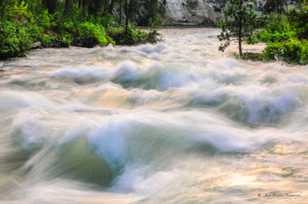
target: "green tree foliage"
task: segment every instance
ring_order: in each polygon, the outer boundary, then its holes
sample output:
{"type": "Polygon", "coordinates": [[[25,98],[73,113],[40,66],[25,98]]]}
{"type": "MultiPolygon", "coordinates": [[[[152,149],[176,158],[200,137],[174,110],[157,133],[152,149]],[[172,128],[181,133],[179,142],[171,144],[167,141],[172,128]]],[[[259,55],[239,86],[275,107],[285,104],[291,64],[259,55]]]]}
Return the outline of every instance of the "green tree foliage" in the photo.
{"type": "MultiPolygon", "coordinates": [[[[71,45],[89,47],[99,45],[103,46],[109,43],[128,44],[133,44],[150,41],[152,42],[157,39],[155,34],[137,30],[133,24],[137,23],[135,16],[139,12],[137,6],[138,0],[0,0],[0,58],[3,59],[21,55],[32,47],[34,43],[43,47],[67,47],[71,45]],[[118,38],[114,41],[112,37],[118,38]]],[[[156,6],[152,6],[154,0],[145,0],[146,7],[152,15],[145,18],[149,18],[148,23],[152,22],[152,16],[158,16],[156,6]]]]}
{"type": "Polygon", "coordinates": [[[283,60],[289,63],[302,64],[308,64],[308,41],[306,40],[301,41],[295,38],[291,39],[287,40],[289,41],[277,42],[273,42],[268,45],[264,51],[264,55],[265,59],[270,60],[274,59],[279,60],[283,60]]]}
{"type": "Polygon", "coordinates": [[[77,45],[85,47],[92,47],[96,45],[103,45],[103,46],[108,44],[108,42],[104,28],[104,27],[98,25],[91,22],[83,22],[85,23],[81,23],[78,27],[75,39],[75,45],[77,45]]]}
{"type": "Polygon", "coordinates": [[[226,3],[224,10],[224,18],[221,23],[222,31],[218,38],[224,42],[219,49],[223,51],[230,43],[234,38],[239,41],[239,52],[240,56],[246,59],[284,60],[289,63],[304,64],[308,64],[308,4],[307,0],[297,0],[290,4],[290,1],[284,0],[266,0],[262,12],[254,7],[255,2],[251,0],[231,0],[226,3]],[[264,42],[268,45],[262,54],[252,53],[245,53],[243,56],[242,47],[242,41],[246,39],[248,43],[264,42]]]}
{"type": "Polygon", "coordinates": [[[34,17],[30,11],[28,5],[23,1],[17,2],[19,1],[2,1],[0,7],[1,11],[0,28],[0,59],[5,59],[10,57],[19,56],[23,54],[27,50],[31,48],[33,40],[36,36],[36,33],[39,33],[39,29],[35,28],[33,25],[34,21],[34,17]],[[33,28],[32,32],[29,31],[33,28]]]}
{"type": "Polygon", "coordinates": [[[51,14],[53,14],[55,11],[57,7],[57,1],[55,0],[43,0],[42,3],[45,8],[47,8],[48,12],[51,14]]]}
{"type": "Polygon", "coordinates": [[[255,9],[256,5],[254,0],[229,0],[226,4],[224,10],[224,17],[220,24],[222,29],[222,33],[218,36],[220,41],[223,41],[223,43],[220,47],[221,52],[229,45],[231,40],[235,37],[238,41],[239,54],[241,57],[243,56],[242,45],[243,40],[253,33],[253,31],[256,27],[256,16],[255,9]]]}
{"type": "Polygon", "coordinates": [[[307,0],[304,4],[304,1],[300,1],[303,2],[299,4],[299,8],[294,10],[290,11],[288,15],[289,22],[293,25],[296,31],[297,35],[299,39],[308,39],[308,2],[307,0]]]}
{"type": "Polygon", "coordinates": [[[270,13],[272,12],[283,13],[288,4],[287,2],[289,1],[285,0],[266,0],[264,8],[265,11],[270,13]]]}
{"type": "Polygon", "coordinates": [[[273,13],[269,15],[266,22],[264,27],[260,30],[254,34],[252,38],[254,42],[265,42],[267,46],[263,53],[263,58],[267,60],[283,60],[289,63],[304,64],[308,64],[308,23],[308,8],[303,2],[299,2],[298,6],[287,12],[283,14],[279,13],[273,13]]]}
{"type": "Polygon", "coordinates": [[[20,56],[25,51],[31,48],[32,42],[31,36],[26,28],[10,21],[3,21],[1,22],[0,23],[0,34],[1,32],[0,39],[0,59],[4,59],[16,56],[20,56]]]}

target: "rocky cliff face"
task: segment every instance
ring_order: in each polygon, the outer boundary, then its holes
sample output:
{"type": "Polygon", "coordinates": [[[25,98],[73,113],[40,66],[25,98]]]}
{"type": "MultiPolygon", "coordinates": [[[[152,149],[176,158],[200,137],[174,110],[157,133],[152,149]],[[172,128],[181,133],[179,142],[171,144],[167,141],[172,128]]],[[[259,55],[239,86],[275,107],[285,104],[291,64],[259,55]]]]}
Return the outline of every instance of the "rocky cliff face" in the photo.
{"type": "MultiPolygon", "coordinates": [[[[164,24],[169,25],[205,25],[209,26],[214,25],[217,21],[222,15],[222,11],[225,4],[228,0],[159,0],[159,5],[158,3],[159,11],[162,16],[162,20],[164,24]]],[[[149,17],[148,0],[133,0],[137,2],[134,3],[137,15],[135,18],[140,25],[147,25],[149,17]]],[[[264,6],[265,0],[257,0],[257,6],[260,10],[264,6]]]]}
{"type": "Polygon", "coordinates": [[[164,0],[165,10],[166,24],[188,24],[196,25],[200,24],[209,25],[213,25],[221,15],[221,10],[225,1],[226,0],[164,0]]]}
{"type": "MultiPolygon", "coordinates": [[[[222,11],[225,4],[228,0],[160,0],[164,8],[166,21],[167,24],[178,24],[205,25],[213,25],[222,15],[222,11]]],[[[262,10],[266,0],[257,0],[257,8],[262,10]]],[[[289,0],[288,3],[292,3],[292,0],[289,0]]]]}

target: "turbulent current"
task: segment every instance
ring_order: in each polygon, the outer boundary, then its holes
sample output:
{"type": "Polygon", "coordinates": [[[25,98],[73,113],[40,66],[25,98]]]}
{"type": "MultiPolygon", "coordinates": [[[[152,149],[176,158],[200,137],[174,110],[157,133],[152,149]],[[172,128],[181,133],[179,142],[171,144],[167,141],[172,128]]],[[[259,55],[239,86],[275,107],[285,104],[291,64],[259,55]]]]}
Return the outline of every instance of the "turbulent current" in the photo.
{"type": "Polygon", "coordinates": [[[308,197],[308,67],[286,65],[279,62],[265,63],[240,61],[218,52],[217,29],[166,29],[162,31],[164,40],[158,44],[123,47],[51,49],[36,50],[28,53],[27,57],[1,62],[0,85],[0,204],[214,204],[307,204],[308,197]]]}

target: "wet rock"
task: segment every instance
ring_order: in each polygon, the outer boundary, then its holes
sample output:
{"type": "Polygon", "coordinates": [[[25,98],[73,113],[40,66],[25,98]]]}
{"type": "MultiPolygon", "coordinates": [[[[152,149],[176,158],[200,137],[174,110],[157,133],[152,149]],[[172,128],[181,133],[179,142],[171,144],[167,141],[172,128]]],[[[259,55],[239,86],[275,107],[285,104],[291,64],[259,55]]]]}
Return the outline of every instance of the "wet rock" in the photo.
{"type": "Polygon", "coordinates": [[[42,48],[42,43],[40,42],[36,42],[32,44],[32,49],[37,49],[42,48]]]}

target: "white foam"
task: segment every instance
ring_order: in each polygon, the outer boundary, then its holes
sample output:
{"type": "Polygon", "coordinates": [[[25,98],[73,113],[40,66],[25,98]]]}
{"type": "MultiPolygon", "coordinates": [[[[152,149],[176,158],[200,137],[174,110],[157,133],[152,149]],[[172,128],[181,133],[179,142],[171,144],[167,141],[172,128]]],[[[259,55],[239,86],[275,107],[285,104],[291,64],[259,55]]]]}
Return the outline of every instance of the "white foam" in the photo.
{"type": "Polygon", "coordinates": [[[108,79],[110,76],[110,72],[107,71],[103,69],[93,68],[65,68],[56,71],[52,73],[51,74],[50,76],[54,78],[60,79],[71,80],[77,83],[88,83],[95,82],[101,80],[108,79]]]}
{"type": "Polygon", "coordinates": [[[202,76],[200,76],[198,72],[194,72],[192,69],[188,68],[186,69],[179,65],[173,64],[163,66],[159,64],[154,64],[148,67],[142,69],[137,67],[134,63],[128,61],[121,64],[117,69],[113,77],[113,81],[117,83],[123,84],[124,86],[141,87],[139,88],[166,90],[172,88],[176,88],[186,86],[192,83],[202,80],[202,76]]]}
{"type": "Polygon", "coordinates": [[[117,67],[115,72],[114,73],[113,78],[116,79],[123,81],[131,81],[136,80],[139,74],[140,70],[137,66],[136,64],[131,61],[126,61],[124,62],[123,62],[117,67]]]}
{"type": "Polygon", "coordinates": [[[129,123],[117,122],[113,122],[113,120],[111,117],[110,121],[105,122],[102,126],[92,132],[89,136],[91,140],[93,145],[96,146],[96,150],[107,162],[111,168],[116,169],[122,168],[126,163],[128,155],[127,154],[127,148],[128,148],[126,139],[124,135],[129,123]]]}
{"type": "Polygon", "coordinates": [[[52,107],[53,103],[43,96],[39,94],[32,92],[25,91],[21,92],[15,91],[3,91],[1,92],[0,93],[0,111],[4,111],[15,110],[20,108],[35,107],[39,108],[46,107],[52,107]]]}
{"type": "Polygon", "coordinates": [[[147,54],[159,54],[163,52],[167,47],[162,43],[161,43],[154,45],[148,44],[140,46],[139,50],[144,53],[147,54]]]}
{"type": "Polygon", "coordinates": [[[108,117],[104,123],[90,134],[89,138],[97,150],[108,163],[115,168],[123,167],[129,162],[139,162],[146,163],[163,157],[167,160],[172,155],[177,153],[182,154],[188,149],[192,149],[196,146],[204,146],[205,150],[211,146],[219,151],[225,152],[232,151],[246,151],[251,148],[255,148],[259,142],[257,138],[252,142],[252,134],[244,131],[229,127],[226,123],[218,122],[216,118],[211,115],[194,112],[178,113],[170,115],[166,114],[160,114],[152,112],[137,112],[133,114],[124,114],[108,117]],[[194,122],[198,117],[198,123],[194,122]]]}
{"type": "Polygon", "coordinates": [[[302,99],[297,88],[293,86],[283,86],[275,88],[268,88],[256,86],[237,87],[233,86],[225,86],[213,90],[209,92],[197,91],[193,97],[192,104],[201,104],[218,107],[230,117],[240,121],[254,125],[272,123],[278,122],[286,115],[293,112],[298,107],[302,104],[302,99]]]}

